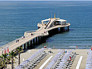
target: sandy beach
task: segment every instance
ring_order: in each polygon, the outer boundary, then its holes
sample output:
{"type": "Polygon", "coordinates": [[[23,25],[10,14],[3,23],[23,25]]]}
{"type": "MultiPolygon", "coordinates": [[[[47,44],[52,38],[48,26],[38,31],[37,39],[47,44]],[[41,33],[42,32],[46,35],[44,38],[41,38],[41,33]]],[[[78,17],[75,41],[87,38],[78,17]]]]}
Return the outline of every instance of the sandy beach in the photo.
{"type": "MultiPolygon", "coordinates": [[[[76,69],[78,62],[81,56],[82,56],[82,59],[79,69],[85,69],[86,61],[87,57],[87,53],[89,49],[61,49],[61,50],[65,50],[70,51],[68,50],[73,50],[73,52],[76,52],[76,56],[74,61],[71,67],[69,68],[72,69],[76,69]]],[[[43,59],[41,61],[34,69],[40,69],[40,68],[51,55],[53,57],[47,62],[43,68],[43,69],[47,68],[46,67],[49,63],[55,56],[58,52],[59,50],[60,49],[46,49],[44,51],[47,53],[46,57],[43,59]],[[52,51],[52,53],[49,53],[49,51],[52,51]]],[[[21,60],[20,61],[21,63],[30,57],[36,52],[40,49],[33,49],[29,50],[25,51],[27,52],[21,53],[21,60]]],[[[18,59],[15,59],[14,67],[15,69],[18,65],[18,59]]],[[[10,66],[9,64],[7,69],[11,69],[11,64],[10,66]]],[[[17,55],[17,57],[18,57],[18,56],[17,55]]]]}

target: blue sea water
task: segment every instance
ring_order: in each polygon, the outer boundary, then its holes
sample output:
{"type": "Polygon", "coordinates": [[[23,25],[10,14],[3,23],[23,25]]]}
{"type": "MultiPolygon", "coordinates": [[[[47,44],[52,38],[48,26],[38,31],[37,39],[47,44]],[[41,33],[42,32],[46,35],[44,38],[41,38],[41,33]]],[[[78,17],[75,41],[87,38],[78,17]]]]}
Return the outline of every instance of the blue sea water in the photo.
{"type": "Polygon", "coordinates": [[[20,37],[23,36],[24,32],[27,31],[32,30],[36,30],[37,28],[37,23],[44,19],[48,18],[53,17],[54,13],[56,14],[56,18],[57,17],[68,20],[66,21],[70,23],[71,23],[70,30],[69,32],[61,33],[53,36],[47,39],[46,43],[44,43],[38,46],[38,48],[40,48],[44,46],[44,45],[53,48],[51,47],[58,48],[71,48],[71,46],[77,46],[81,48],[86,48],[92,45],[92,3],[91,1],[87,2],[88,1],[82,2],[83,1],[77,2],[79,1],[71,2],[73,1],[68,2],[56,1],[58,2],[53,1],[53,2],[33,2],[29,1],[19,2],[14,1],[16,2],[0,2],[0,46],[20,37]]]}

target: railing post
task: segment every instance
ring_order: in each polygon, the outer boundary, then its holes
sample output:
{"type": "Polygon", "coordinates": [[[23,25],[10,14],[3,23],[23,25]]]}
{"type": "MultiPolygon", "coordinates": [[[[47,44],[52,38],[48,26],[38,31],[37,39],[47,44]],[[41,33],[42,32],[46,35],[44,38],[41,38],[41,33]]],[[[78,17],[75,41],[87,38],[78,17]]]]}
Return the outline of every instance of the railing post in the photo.
{"type": "Polygon", "coordinates": [[[24,44],[24,51],[26,48],[26,44],[24,44]]]}
{"type": "Polygon", "coordinates": [[[32,39],[30,42],[30,48],[33,48],[32,39]]]}
{"type": "Polygon", "coordinates": [[[27,43],[27,49],[29,49],[30,48],[29,43],[28,41],[27,43]]]}

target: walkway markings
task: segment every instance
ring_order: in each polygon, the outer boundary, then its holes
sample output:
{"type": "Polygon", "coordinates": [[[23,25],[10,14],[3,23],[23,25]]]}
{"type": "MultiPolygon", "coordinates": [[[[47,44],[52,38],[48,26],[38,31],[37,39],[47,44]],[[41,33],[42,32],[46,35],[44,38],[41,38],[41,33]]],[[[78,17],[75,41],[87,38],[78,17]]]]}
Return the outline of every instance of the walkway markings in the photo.
{"type": "Polygon", "coordinates": [[[80,56],[80,58],[76,67],[76,69],[79,69],[83,56],[80,56]]]}
{"type": "Polygon", "coordinates": [[[44,63],[39,69],[43,69],[43,68],[53,56],[50,56],[44,63]]]}

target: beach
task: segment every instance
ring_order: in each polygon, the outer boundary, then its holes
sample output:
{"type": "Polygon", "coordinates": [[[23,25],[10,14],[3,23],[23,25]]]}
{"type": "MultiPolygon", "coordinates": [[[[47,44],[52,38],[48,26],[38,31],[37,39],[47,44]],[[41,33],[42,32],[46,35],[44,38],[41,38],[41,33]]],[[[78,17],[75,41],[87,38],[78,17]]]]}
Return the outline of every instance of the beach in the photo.
{"type": "MultiPolygon", "coordinates": [[[[72,65],[70,68],[71,69],[76,69],[78,63],[81,56],[83,57],[81,61],[79,69],[80,68],[81,69],[85,69],[86,65],[87,56],[88,54],[86,53],[90,50],[88,49],[59,49],[62,50],[68,50],[66,51],[72,50],[72,52],[76,52],[76,56],[72,65]]],[[[58,49],[46,49],[44,50],[47,54],[48,53],[45,58],[41,60],[41,62],[33,69],[39,69],[42,65],[43,64],[44,64],[47,59],[51,56],[53,57],[47,62],[43,68],[44,69],[45,69],[47,65],[48,65],[58,52],[60,50],[58,49]],[[49,53],[49,51],[52,51],[52,53],[49,53]]],[[[20,61],[21,63],[26,60],[30,57],[36,52],[40,49],[32,49],[30,50],[25,51],[27,52],[21,53],[21,60],[20,61]]],[[[15,59],[14,67],[16,67],[18,64],[18,59],[15,59]]],[[[11,64],[10,66],[9,64],[7,69],[11,69],[11,64]]],[[[17,57],[18,57],[18,56],[17,55],[17,57]]]]}

